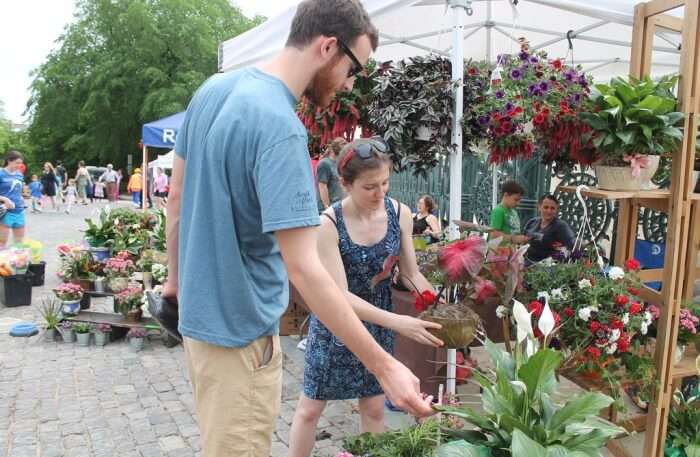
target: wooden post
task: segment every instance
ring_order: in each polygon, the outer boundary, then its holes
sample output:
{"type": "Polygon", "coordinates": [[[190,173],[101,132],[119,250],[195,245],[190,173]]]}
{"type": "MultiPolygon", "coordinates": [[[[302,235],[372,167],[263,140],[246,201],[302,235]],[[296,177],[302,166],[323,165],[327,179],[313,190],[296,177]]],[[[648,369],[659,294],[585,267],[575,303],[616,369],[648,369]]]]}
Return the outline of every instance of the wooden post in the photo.
{"type": "MultiPolygon", "coordinates": [[[[695,254],[688,256],[688,249],[696,249],[693,240],[697,240],[697,235],[690,235],[691,204],[690,196],[692,191],[690,183],[695,152],[697,124],[699,77],[698,38],[700,34],[700,0],[655,0],[636,7],[631,62],[631,75],[638,77],[650,74],[653,42],[657,26],[677,26],[676,22],[665,18],[653,19],[658,15],[680,6],[684,6],[684,18],[682,23],[681,78],[678,90],[680,110],[686,114],[684,129],[685,134],[681,150],[674,152],[672,163],[671,191],[668,203],[668,224],[664,265],[661,316],[658,326],[657,347],[655,358],[660,383],[654,402],[650,404],[647,422],[644,456],[663,457],[666,432],[674,385],[674,355],[679,324],[679,314],[682,300],[692,286],[691,277],[695,277],[695,268],[686,271],[695,254]]],[[[693,218],[697,223],[699,216],[693,214],[693,218]]]]}

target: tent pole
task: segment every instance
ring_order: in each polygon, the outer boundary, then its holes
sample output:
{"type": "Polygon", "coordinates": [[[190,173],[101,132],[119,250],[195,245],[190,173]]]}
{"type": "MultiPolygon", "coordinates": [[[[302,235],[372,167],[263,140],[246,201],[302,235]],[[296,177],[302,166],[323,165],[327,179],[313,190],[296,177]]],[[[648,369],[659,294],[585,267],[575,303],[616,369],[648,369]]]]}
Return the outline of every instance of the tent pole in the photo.
{"type": "Polygon", "coordinates": [[[147,185],[148,163],[148,152],[147,147],[144,143],[143,147],[142,156],[142,209],[147,210],[147,191],[148,193],[147,185]]]}
{"type": "Polygon", "coordinates": [[[487,10],[486,33],[486,58],[487,62],[491,63],[493,59],[492,50],[492,43],[493,35],[492,31],[493,27],[492,16],[492,5],[491,1],[487,1],[487,10]]]}
{"type": "MultiPolygon", "coordinates": [[[[466,11],[467,0],[450,0],[454,20],[453,39],[453,46],[451,52],[452,74],[452,80],[456,82],[454,93],[454,112],[452,128],[452,141],[454,149],[450,156],[450,223],[448,235],[451,240],[459,239],[460,233],[453,220],[461,220],[462,170],[462,130],[461,125],[463,114],[463,90],[464,68],[464,15],[466,11]]],[[[447,394],[453,396],[456,392],[456,349],[447,349],[447,394]]]]}

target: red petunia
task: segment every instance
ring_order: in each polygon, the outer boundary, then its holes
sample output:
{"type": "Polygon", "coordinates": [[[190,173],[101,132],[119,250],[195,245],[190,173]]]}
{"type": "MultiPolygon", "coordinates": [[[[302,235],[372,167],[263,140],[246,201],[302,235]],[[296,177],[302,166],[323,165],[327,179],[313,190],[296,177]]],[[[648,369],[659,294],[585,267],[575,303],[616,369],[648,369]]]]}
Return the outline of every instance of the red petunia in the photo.
{"type": "Polygon", "coordinates": [[[472,76],[477,75],[479,73],[478,69],[474,67],[470,67],[468,71],[468,74],[472,76]]]}
{"type": "Polygon", "coordinates": [[[632,259],[628,259],[624,264],[626,270],[631,271],[638,271],[641,269],[641,265],[639,261],[633,258],[632,259]]]}
{"type": "Polygon", "coordinates": [[[553,60],[551,64],[553,68],[557,70],[561,70],[563,66],[562,61],[559,59],[553,60]]]}
{"type": "Polygon", "coordinates": [[[602,325],[597,321],[591,321],[591,322],[589,325],[590,332],[594,334],[598,332],[602,327],[602,325]]]}
{"type": "Polygon", "coordinates": [[[563,310],[564,315],[565,315],[568,317],[573,317],[575,314],[574,308],[568,307],[563,310]]]}
{"type": "Polygon", "coordinates": [[[629,299],[627,296],[623,295],[617,295],[615,299],[615,303],[619,306],[624,306],[628,304],[629,300],[629,299]]]}
{"type": "Polygon", "coordinates": [[[542,314],[542,312],[544,307],[542,303],[536,300],[534,300],[528,304],[528,310],[535,316],[533,317],[539,318],[542,314]]]}
{"type": "Polygon", "coordinates": [[[587,353],[594,359],[600,358],[601,354],[601,352],[598,348],[594,347],[590,347],[587,349],[587,353]]]}
{"type": "Polygon", "coordinates": [[[637,302],[633,302],[630,306],[629,312],[631,313],[629,314],[637,314],[642,311],[642,306],[641,304],[637,302]]]}

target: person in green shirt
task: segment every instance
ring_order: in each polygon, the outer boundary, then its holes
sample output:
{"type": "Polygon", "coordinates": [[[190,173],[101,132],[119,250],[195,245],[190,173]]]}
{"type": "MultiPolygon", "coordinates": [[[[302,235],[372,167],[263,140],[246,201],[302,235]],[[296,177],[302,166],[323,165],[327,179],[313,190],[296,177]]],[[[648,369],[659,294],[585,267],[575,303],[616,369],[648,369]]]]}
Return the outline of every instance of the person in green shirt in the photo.
{"type": "Polygon", "coordinates": [[[529,238],[521,234],[521,226],[519,217],[516,209],[520,202],[525,192],[524,188],[515,181],[506,181],[502,187],[502,201],[491,211],[490,224],[492,231],[490,234],[493,239],[503,235],[504,239],[516,244],[523,244],[528,242],[529,238]]]}

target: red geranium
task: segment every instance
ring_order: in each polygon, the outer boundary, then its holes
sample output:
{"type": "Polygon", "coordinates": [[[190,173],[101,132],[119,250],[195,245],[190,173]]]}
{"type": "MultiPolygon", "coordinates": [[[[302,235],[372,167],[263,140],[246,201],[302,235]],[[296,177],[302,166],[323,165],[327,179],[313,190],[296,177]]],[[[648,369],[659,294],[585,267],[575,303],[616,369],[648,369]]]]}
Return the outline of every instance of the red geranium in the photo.
{"type": "Polygon", "coordinates": [[[623,295],[618,295],[615,299],[616,304],[619,306],[624,306],[628,304],[629,300],[629,299],[627,296],[623,295]]]}
{"type": "Polygon", "coordinates": [[[590,325],[589,326],[590,331],[594,334],[598,332],[602,327],[602,325],[597,321],[591,321],[590,325]]]}
{"type": "Polygon", "coordinates": [[[629,350],[630,344],[630,339],[628,335],[623,334],[620,338],[617,343],[617,350],[621,353],[627,352],[629,350]]]}
{"type": "Polygon", "coordinates": [[[629,271],[638,271],[641,269],[641,265],[639,261],[635,259],[631,258],[633,259],[628,259],[624,264],[625,268],[629,271]]]}
{"type": "Polygon", "coordinates": [[[623,330],[624,328],[624,323],[620,320],[615,318],[611,320],[610,326],[614,329],[623,330]]]}
{"type": "Polygon", "coordinates": [[[642,306],[641,304],[637,302],[633,302],[630,306],[629,312],[631,313],[629,314],[637,314],[642,311],[642,306]]]}
{"type": "Polygon", "coordinates": [[[566,307],[563,311],[564,314],[568,317],[572,317],[576,314],[575,313],[574,309],[570,307],[566,307]]]}
{"type": "Polygon", "coordinates": [[[587,353],[594,359],[600,358],[601,354],[601,352],[598,348],[594,347],[590,347],[587,349],[587,353]]]}

